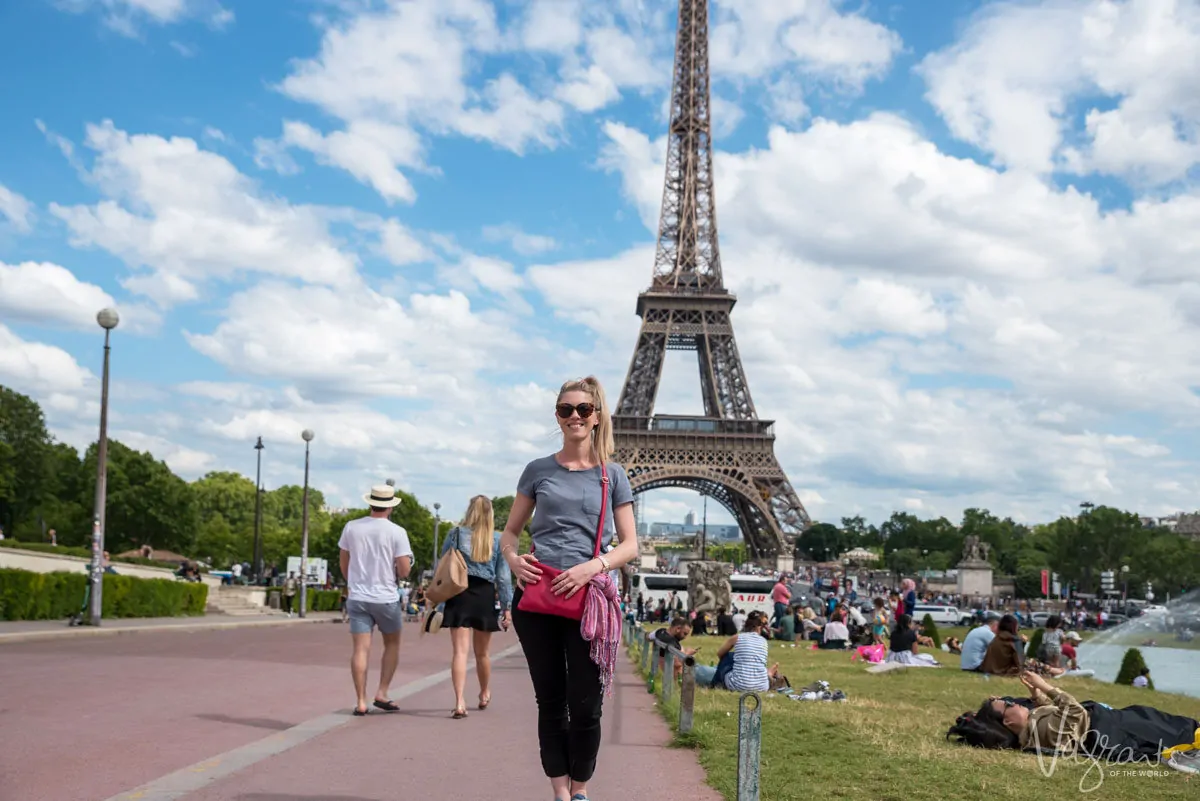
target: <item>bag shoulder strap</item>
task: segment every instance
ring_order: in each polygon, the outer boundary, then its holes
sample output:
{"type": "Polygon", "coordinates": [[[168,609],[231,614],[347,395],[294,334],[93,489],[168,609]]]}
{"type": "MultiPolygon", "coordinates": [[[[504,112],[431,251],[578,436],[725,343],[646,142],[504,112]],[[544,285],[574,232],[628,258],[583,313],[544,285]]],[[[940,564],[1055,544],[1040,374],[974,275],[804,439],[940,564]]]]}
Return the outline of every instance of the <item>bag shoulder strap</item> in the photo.
{"type": "Polygon", "coordinates": [[[609,478],[606,463],[602,462],[600,466],[601,468],[601,478],[602,500],[594,548],[593,558],[599,557],[605,526],[609,494],[609,478]]]}

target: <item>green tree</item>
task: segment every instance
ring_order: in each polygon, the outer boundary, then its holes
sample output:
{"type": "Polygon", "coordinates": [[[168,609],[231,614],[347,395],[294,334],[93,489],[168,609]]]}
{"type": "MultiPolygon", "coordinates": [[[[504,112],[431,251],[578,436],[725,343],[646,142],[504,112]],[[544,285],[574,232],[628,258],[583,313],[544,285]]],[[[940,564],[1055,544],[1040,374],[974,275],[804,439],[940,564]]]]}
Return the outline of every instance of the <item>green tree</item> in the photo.
{"type": "Polygon", "coordinates": [[[52,444],[40,406],[31,398],[0,385],[0,523],[8,532],[13,533],[34,514],[36,508],[51,492],[52,444]]]}
{"type": "Polygon", "coordinates": [[[255,490],[253,480],[235,472],[214,471],[191,483],[201,521],[206,521],[218,515],[227,523],[233,533],[238,536],[252,536],[254,524],[255,490]]]}
{"type": "Polygon", "coordinates": [[[853,517],[842,517],[841,522],[841,527],[846,537],[846,543],[849,548],[859,547],[872,548],[884,545],[879,528],[872,524],[868,525],[862,515],[853,517]]]}
{"type": "MultiPolygon", "coordinates": [[[[106,516],[106,545],[113,554],[147,544],[157,549],[166,549],[191,557],[199,527],[199,516],[191,486],[173,473],[165,463],[157,460],[149,453],[138,452],[113,439],[108,444],[108,482],[106,516]]],[[[84,461],[84,471],[94,472],[96,468],[96,448],[93,444],[84,461]]]]}
{"type": "Polygon", "coordinates": [[[886,561],[889,568],[893,573],[910,576],[916,574],[921,568],[922,554],[915,548],[906,548],[893,551],[886,556],[886,561]]]}
{"type": "Polygon", "coordinates": [[[842,530],[829,523],[815,523],[802,533],[798,539],[798,544],[801,549],[809,554],[811,558],[819,562],[824,562],[837,559],[840,554],[846,550],[847,537],[842,530]]]}
{"type": "Polygon", "coordinates": [[[253,555],[252,542],[246,538],[235,535],[231,526],[220,513],[212,513],[201,524],[195,547],[196,556],[201,559],[208,560],[214,568],[227,569],[236,562],[250,561],[253,555]]]}

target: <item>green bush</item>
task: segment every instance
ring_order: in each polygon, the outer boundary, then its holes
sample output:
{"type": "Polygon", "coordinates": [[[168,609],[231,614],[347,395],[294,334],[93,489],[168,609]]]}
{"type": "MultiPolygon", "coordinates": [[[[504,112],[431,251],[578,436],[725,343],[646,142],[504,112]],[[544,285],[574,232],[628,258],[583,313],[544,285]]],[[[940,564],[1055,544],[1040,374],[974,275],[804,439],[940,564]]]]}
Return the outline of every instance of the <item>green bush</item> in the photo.
{"type": "Polygon", "coordinates": [[[924,635],[930,637],[934,642],[936,648],[940,649],[942,644],[939,632],[935,623],[930,614],[926,613],[921,623],[924,635]]]}
{"type": "Polygon", "coordinates": [[[1030,635],[1030,639],[1025,648],[1025,654],[1026,658],[1041,660],[1039,652],[1044,635],[1044,629],[1038,628],[1030,635]]]}
{"type": "MultiPolygon", "coordinates": [[[[87,579],[86,574],[62,572],[42,573],[13,569],[0,569],[0,620],[43,620],[64,619],[79,612],[82,606],[87,579]]],[[[162,579],[142,579],[129,576],[107,574],[103,576],[102,613],[103,618],[164,617],[203,615],[205,610],[208,588],[206,584],[162,579]]]]}
{"type": "MultiPolygon", "coordinates": [[[[1139,648],[1128,648],[1124,655],[1122,663],[1114,684],[1131,686],[1133,681],[1147,665],[1139,648]]],[[[1151,678],[1147,687],[1155,689],[1151,678]]]]}
{"type": "MultiPolygon", "coordinates": [[[[307,592],[307,611],[338,611],[340,607],[340,600],[341,594],[339,590],[318,590],[310,588],[307,592]]],[[[278,587],[270,590],[271,595],[281,596],[282,592],[278,587]]],[[[283,609],[282,598],[280,596],[277,608],[283,609]]],[[[270,606],[270,597],[268,596],[268,606],[270,606]]]]}

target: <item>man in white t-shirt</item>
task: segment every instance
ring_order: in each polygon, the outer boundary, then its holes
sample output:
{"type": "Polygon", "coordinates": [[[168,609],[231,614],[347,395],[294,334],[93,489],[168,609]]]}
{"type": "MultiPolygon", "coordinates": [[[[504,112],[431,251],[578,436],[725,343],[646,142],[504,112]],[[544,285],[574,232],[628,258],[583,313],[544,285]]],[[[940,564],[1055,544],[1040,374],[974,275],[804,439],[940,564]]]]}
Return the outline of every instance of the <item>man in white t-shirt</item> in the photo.
{"type": "Polygon", "coordinates": [[[347,610],[353,647],[351,670],[357,696],[356,716],[367,715],[366,685],[372,630],[377,626],[382,634],[384,648],[381,661],[379,686],[373,702],[375,707],[388,712],[398,711],[399,707],[389,699],[389,687],[397,666],[403,614],[397,578],[407,578],[413,563],[413,553],[405,529],[388,520],[392,509],[400,503],[391,485],[377,485],[364,498],[370,506],[369,516],[347,522],[339,539],[341,573],[347,580],[347,610]]]}

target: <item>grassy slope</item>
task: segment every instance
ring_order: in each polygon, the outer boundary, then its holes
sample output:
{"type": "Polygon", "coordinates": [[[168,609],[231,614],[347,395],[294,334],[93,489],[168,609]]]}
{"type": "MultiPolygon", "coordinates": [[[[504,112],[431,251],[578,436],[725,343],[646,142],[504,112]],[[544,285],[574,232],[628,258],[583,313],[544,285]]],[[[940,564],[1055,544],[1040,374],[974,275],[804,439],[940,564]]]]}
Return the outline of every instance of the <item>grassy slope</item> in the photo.
{"type": "MultiPolygon", "coordinates": [[[[850,663],[848,653],[819,652],[772,642],[771,653],[795,689],[820,678],[845,691],[851,699],[844,703],[797,702],[765,693],[762,753],[762,801],[811,798],[818,787],[821,799],[921,801],[980,798],[1021,799],[1075,795],[1098,779],[1096,769],[1084,764],[1059,763],[1052,776],[1043,776],[1036,757],[1012,752],[981,751],[947,743],[943,735],[959,713],[977,708],[987,695],[1025,695],[1017,679],[989,679],[960,672],[956,655],[938,653],[943,669],[911,669],[878,675],[865,673],[862,662],[850,663]]],[[[725,691],[697,690],[694,733],[683,741],[696,747],[711,784],[732,801],[736,798],[737,695],[725,691]]],[[[1146,702],[1169,712],[1200,718],[1200,699],[1115,686],[1086,679],[1066,679],[1059,683],[1080,700],[1095,699],[1118,707],[1146,702]]],[[[1165,771],[1171,775],[1147,777],[1106,775],[1096,798],[1153,801],[1195,794],[1198,782],[1166,767],[1130,766],[1165,771]]],[[[712,664],[720,638],[689,638],[688,645],[702,645],[701,662],[712,664]]],[[[676,704],[664,712],[677,721],[676,704]]]]}

